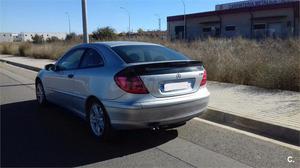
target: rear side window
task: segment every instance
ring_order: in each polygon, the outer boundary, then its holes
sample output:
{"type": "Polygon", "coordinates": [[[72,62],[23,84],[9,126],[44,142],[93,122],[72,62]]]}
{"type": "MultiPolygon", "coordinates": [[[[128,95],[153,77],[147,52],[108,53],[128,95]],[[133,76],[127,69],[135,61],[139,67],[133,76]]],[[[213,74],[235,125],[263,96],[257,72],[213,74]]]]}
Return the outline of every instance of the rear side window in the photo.
{"type": "Polygon", "coordinates": [[[172,50],[165,47],[152,45],[130,45],[126,46],[122,46],[112,47],[113,50],[127,63],[134,63],[153,62],[168,61],[185,60],[189,60],[189,58],[185,56],[184,55],[172,50]]]}
{"type": "Polygon", "coordinates": [[[85,50],[83,49],[78,49],[71,51],[68,53],[59,61],[58,66],[60,70],[70,70],[78,68],[80,61],[81,58],[85,50]]]}
{"type": "Polygon", "coordinates": [[[88,49],[85,53],[82,59],[80,66],[82,68],[94,67],[99,66],[103,66],[104,63],[102,58],[98,53],[98,52],[93,49],[88,49]]]}

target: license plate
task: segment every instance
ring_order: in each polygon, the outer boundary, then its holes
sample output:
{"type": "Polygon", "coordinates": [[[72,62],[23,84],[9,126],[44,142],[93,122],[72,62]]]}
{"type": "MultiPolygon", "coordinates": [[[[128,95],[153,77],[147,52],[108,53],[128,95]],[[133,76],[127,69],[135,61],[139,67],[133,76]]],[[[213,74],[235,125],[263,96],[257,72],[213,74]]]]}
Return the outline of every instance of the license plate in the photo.
{"type": "Polygon", "coordinates": [[[180,82],[178,83],[170,83],[164,84],[164,91],[168,92],[169,91],[179,90],[190,89],[191,87],[191,83],[187,82],[180,82]]]}

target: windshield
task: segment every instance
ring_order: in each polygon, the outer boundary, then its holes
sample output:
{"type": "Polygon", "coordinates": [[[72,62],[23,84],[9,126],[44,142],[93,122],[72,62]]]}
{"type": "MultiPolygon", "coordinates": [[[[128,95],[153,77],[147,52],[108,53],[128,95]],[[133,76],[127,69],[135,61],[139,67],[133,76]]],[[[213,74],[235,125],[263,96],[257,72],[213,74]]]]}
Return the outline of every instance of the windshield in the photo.
{"type": "Polygon", "coordinates": [[[152,45],[131,45],[129,46],[122,46],[112,47],[113,50],[127,63],[131,63],[150,62],[173,61],[180,60],[189,60],[189,58],[184,55],[172,50],[165,47],[152,45]]]}

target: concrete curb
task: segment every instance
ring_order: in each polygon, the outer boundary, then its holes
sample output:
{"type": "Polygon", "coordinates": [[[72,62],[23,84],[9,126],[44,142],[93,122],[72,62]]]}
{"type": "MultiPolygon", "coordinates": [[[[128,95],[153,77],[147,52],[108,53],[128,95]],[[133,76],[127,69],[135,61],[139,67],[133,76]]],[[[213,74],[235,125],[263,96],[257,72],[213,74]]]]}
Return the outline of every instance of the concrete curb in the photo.
{"type": "Polygon", "coordinates": [[[8,63],[9,64],[20,67],[34,71],[36,71],[37,72],[41,70],[41,68],[36,67],[23,64],[10,61],[4,60],[5,59],[0,59],[0,62],[8,63]]]}
{"type": "MultiPolygon", "coordinates": [[[[198,118],[201,118],[210,121],[229,126],[250,132],[271,138],[288,143],[295,145],[300,146],[300,132],[296,130],[268,123],[238,116],[219,110],[209,107],[206,113],[205,113],[198,118]]],[[[38,72],[42,69],[40,68],[23,64],[5,60],[0,58],[0,62],[4,62],[9,64],[27,69],[38,72]]]]}
{"type": "Polygon", "coordinates": [[[209,107],[207,111],[202,115],[198,118],[200,118],[217,123],[229,126],[235,128],[253,133],[267,137],[298,146],[300,146],[300,132],[297,130],[268,123],[248,118],[242,117],[228,113],[209,107]]]}

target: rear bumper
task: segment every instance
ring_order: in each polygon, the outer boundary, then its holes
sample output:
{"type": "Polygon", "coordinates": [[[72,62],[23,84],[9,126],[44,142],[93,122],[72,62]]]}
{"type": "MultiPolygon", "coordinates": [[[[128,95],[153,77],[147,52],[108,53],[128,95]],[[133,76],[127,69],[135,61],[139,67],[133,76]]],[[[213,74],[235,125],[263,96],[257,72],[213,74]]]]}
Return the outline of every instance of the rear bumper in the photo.
{"type": "Polygon", "coordinates": [[[170,99],[136,103],[133,105],[127,105],[123,103],[115,102],[103,102],[111,121],[112,127],[116,129],[137,129],[141,128],[162,127],[177,124],[183,123],[193,118],[198,116],[206,110],[208,103],[209,99],[209,95],[208,90],[205,95],[201,96],[190,96],[179,98],[170,99]]]}

